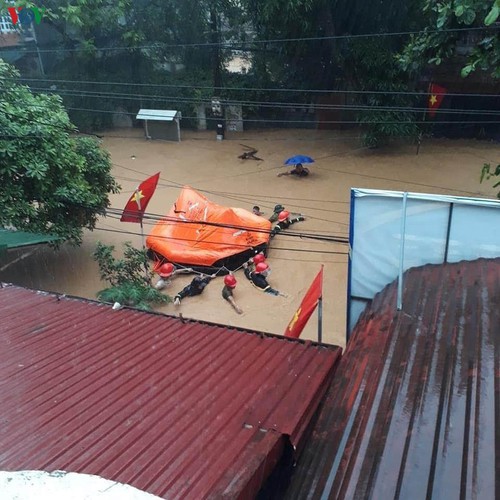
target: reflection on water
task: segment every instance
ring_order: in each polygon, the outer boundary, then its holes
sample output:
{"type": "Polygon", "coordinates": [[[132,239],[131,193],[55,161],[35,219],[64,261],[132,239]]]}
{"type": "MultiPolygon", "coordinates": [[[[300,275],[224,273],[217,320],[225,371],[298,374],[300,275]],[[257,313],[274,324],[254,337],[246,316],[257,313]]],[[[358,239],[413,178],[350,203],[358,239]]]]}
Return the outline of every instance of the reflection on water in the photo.
{"type": "Polygon", "coordinates": [[[30,288],[69,294],[95,299],[95,292],[103,287],[100,281],[98,267],[92,258],[92,254],[95,244],[86,240],[80,248],[65,244],[58,251],[45,245],[40,245],[36,247],[16,249],[3,256],[0,262],[0,269],[12,262],[7,268],[0,273],[0,281],[14,284],[30,288]],[[23,259],[23,255],[29,255],[23,259]],[[22,258],[16,262],[12,261],[22,258]]]}

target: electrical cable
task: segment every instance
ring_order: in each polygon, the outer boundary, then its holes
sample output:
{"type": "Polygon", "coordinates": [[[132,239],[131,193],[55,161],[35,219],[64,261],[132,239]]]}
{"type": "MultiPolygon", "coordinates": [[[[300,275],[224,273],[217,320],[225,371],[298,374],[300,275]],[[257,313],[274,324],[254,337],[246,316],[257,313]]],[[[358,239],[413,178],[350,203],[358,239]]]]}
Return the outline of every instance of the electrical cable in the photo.
{"type": "MultiPolygon", "coordinates": [[[[41,121],[37,120],[38,123],[43,124],[64,130],[69,133],[72,132],[76,132],[73,130],[68,130],[66,126],[62,126],[41,121]]],[[[11,117],[24,119],[30,122],[33,121],[22,115],[19,115],[4,111],[4,113],[11,117]]],[[[436,186],[417,183],[409,181],[407,182],[416,185],[422,185],[428,187],[436,187],[440,189],[444,189],[442,187],[436,186]]],[[[394,181],[394,179],[388,179],[380,177],[361,174],[357,174],[362,176],[371,177],[394,181]]],[[[455,191],[464,193],[469,194],[478,194],[460,190],[455,190],[455,191]]],[[[349,225],[336,221],[332,221],[326,220],[328,222],[335,223],[343,225],[349,225]]],[[[344,173],[352,175],[354,174],[351,172],[349,172],[337,171],[340,173],[344,173]]],[[[325,220],[321,218],[309,217],[311,218],[319,220],[325,220]]],[[[493,123],[492,121],[487,123],[493,123]]],[[[94,135],[93,133],[89,135],[94,135]]]]}
{"type": "MultiPolygon", "coordinates": [[[[273,88],[232,87],[224,87],[204,86],[173,84],[156,84],[92,81],[49,79],[11,78],[9,77],[5,80],[40,81],[55,83],[75,83],[95,85],[105,85],[128,86],[134,87],[137,86],[144,86],[156,88],[160,87],[215,90],[249,91],[268,92],[294,92],[299,93],[303,92],[312,93],[324,93],[361,94],[403,95],[408,95],[423,96],[428,95],[428,92],[392,91],[368,90],[332,89],[293,89],[285,88],[281,89],[273,88]]],[[[451,97],[500,97],[496,94],[474,94],[452,93],[445,94],[451,97]]]]}
{"type": "MultiPolygon", "coordinates": [[[[317,37],[301,37],[277,39],[254,40],[243,42],[211,42],[171,44],[160,42],[155,44],[132,47],[127,46],[101,47],[95,47],[94,50],[99,52],[116,51],[132,51],[153,49],[188,48],[198,47],[207,48],[219,47],[247,52],[250,52],[256,49],[246,48],[234,48],[240,47],[245,44],[274,44],[279,43],[304,42],[334,40],[343,40],[369,38],[381,38],[391,36],[400,36],[436,34],[458,32],[485,31],[499,29],[495,24],[490,26],[461,28],[447,28],[436,30],[428,30],[378,33],[371,33],[352,35],[341,35],[317,37]]],[[[22,53],[70,53],[74,52],[89,51],[88,47],[78,47],[80,48],[50,49],[39,48],[33,51],[26,50],[22,53]]]]}
{"type": "MultiPolygon", "coordinates": [[[[67,126],[63,126],[49,123],[38,120],[36,120],[38,123],[57,128],[61,129],[68,133],[72,133],[76,130],[68,130],[67,126]]],[[[3,111],[7,115],[12,117],[17,118],[23,119],[31,123],[33,121],[25,116],[3,111]]],[[[436,187],[440,189],[444,189],[442,187],[436,186],[417,183],[409,181],[407,183],[418,185],[422,185],[426,187],[436,187]]],[[[384,180],[389,180],[394,181],[394,179],[389,179],[375,176],[371,176],[362,174],[357,174],[357,175],[376,178],[384,180]]],[[[460,190],[455,190],[455,191],[464,193],[469,194],[478,194],[460,190]]],[[[330,221],[326,220],[325,221],[331,222],[347,226],[349,224],[345,224],[335,221],[330,221]]],[[[337,170],[337,172],[342,173],[346,173],[351,175],[355,175],[351,172],[346,172],[337,170]]],[[[319,218],[309,217],[318,220],[324,220],[319,218]]],[[[85,134],[88,135],[96,135],[94,134],[85,134]]],[[[315,168],[321,168],[320,166],[315,168]]],[[[488,123],[493,123],[492,121],[488,123]]]]}
{"type": "MultiPolygon", "coordinates": [[[[145,212],[142,218],[144,225],[154,225],[159,222],[163,222],[175,224],[181,224],[200,225],[228,229],[233,229],[239,231],[244,231],[252,233],[267,234],[272,234],[273,230],[257,229],[247,226],[235,224],[225,224],[223,223],[181,218],[150,213],[145,212]]],[[[298,237],[302,239],[309,239],[328,242],[348,244],[348,237],[339,237],[328,235],[321,235],[304,232],[299,233],[292,231],[287,231],[278,233],[292,237],[298,237]]],[[[121,218],[124,212],[122,209],[110,208],[105,209],[106,216],[113,218],[121,218]]]]}
{"type": "MultiPolygon", "coordinates": [[[[359,121],[353,120],[303,120],[281,119],[249,119],[245,118],[244,122],[261,123],[302,123],[311,125],[330,124],[351,124],[362,125],[359,121]]],[[[483,121],[472,120],[470,121],[439,121],[438,124],[498,124],[500,121],[491,120],[483,121]]],[[[116,114],[116,111],[84,108],[67,107],[66,110],[81,111],[95,113],[116,114]]],[[[429,124],[429,122],[424,120],[418,121],[392,121],[383,121],[384,124],[429,124]]],[[[205,120],[210,121],[220,121],[220,118],[210,117],[206,117],[205,120]]],[[[138,113],[126,112],[120,112],[120,114],[134,116],[138,113]]],[[[147,113],[143,113],[144,120],[150,117],[154,119],[155,115],[148,115],[147,113]]],[[[184,119],[198,119],[198,116],[183,116],[184,119]]]]}
{"type": "MultiPolygon", "coordinates": [[[[248,203],[248,201],[238,196],[238,193],[233,194],[231,193],[225,194],[220,194],[220,192],[209,190],[204,189],[192,186],[196,190],[201,192],[223,197],[223,198],[230,199],[244,203],[248,203]]],[[[306,214],[309,219],[317,220],[331,223],[346,226],[349,224],[338,221],[333,221],[329,219],[325,219],[313,216],[306,214]]],[[[126,169],[144,176],[144,173],[134,169],[129,168],[119,164],[113,163],[113,165],[126,169]]],[[[171,182],[174,186],[164,186],[169,187],[182,188],[184,184],[173,181],[167,179],[167,182],[171,182]]],[[[273,208],[272,206],[266,205],[267,201],[263,201],[260,199],[254,198],[253,202],[254,200],[260,203],[266,208],[273,208]]],[[[312,210],[328,210],[326,209],[317,209],[313,207],[307,207],[300,205],[294,205],[300,208],[304,208],[312,210]]],[[[348,215],[348,212],[333,211],[335,212],[342,213],[348,215]]],[[[140,183],[141,181],[134,179],[134,182],[140,183]]],[[[160,182],[159,186],[163,185],[160,182]]],[[[318,201],[317,199],[312,201],[318,201]]]]}
{"type": "MultiPolygon", "coordinates": [[[[295,248],[270,247],[270,250],[275,250],[295,252],[318,253],[322,254],[335,255],[348,255],[348,252],[335,251],[325,250],[312,250],[295,248]]],[[[110,229],[98,227],[95,227],[94,230],[98,230],[106,232],[110,232],[129,235],[134,236],[141,236],[141,233],[137,233],[129,231],[124,231],[116,229],[110,229]]],[[[177,240],[180,238],[161,237],[155,236],[155,237],[168,239],[173,240],[177,240]]],[[[242,245],[237,245],[235,244],[230,246],[248,248],[248,246],[242,245]]],[[[183,239],[179,239],[182,241],[193,241],[195,240],[183,239]]],[[[212,243],[218,243],[216,242],[209,242],[212,243]]]]}
{"type": "MultiPolygon", "coordinates": [[[[244,203],[250,203],[249,201],[243,198],[238,197],[239,193],[234,193],[237,195],[235,196],[220,194],[214,191],[205,190],[200,188],[192,187],[200,192],[204,192],[210,194],[237,201],[244,203]]],[[[348,224],[340,221],[333,220],[316,217],[306,213],[305,215],[308,219],[317,220],[330,223],[344,226],[348,226],[348,224]]],[[[259,202],[262,207],[271,209],[274,207],[271,205],[266,205],[269,200],[265,200],[265,201],[254,198],[252,202],[259,202]]],[[[308,207],[294,204],[295,207],[301,208],[305,208],[311,210],[329,211],[326,209],[320,209],[313,207],[308,207]]],[[[160,182],[157,186],[164,187],[170,187],[178,189],[183,187],[185,184],[175,183],[179,185],[167,186],[163,186],[160,182]]],[[[141,181],[134,179],[128,179],[132,182],[135,182],[139,184],[141,181]]],[[[348,216],[348,212],[339,212],[337,213],[342,213],[348,216]]],[[[124,193],[132,193],[135,191],[128,191],[124,193]]],[[[334,234],[337,236],[343,236],[336,233],[334,234]]],[[[276,197],[268,197],[273,199],[276,197]]],[[[314,201],[319,201],[317,200],[311,200],[314,201]]],[[[334,212],[338,211],[331,211],[334,212]]]]}
{"type": "MultiPolygon", "coordinates": [[[[298,107],[306,107],[308,112],[317,111],[339,110],[344,111],[362,111],[389,112],[396,111],[402,113],[420,113],[429,109],[425,107],[381,106],[358,105],[354,104],[334,105],[311,103],[295,103],[252,101],[241,101],[229,99],[222,101],[224,105],[258,106],[262,108],[281,109],[294,109],[298,107]]],[[[62,96],[73,97],[90,97],[106,99],[132,100],[134,101],[141,100],[181,102],[185,103],[196,104],[205,103],[209,104],[212,100],[195,98],[170,96],[160,96],[136,95],[113,93],[102,93],[91,91],[85,91],[69,89],[61,89],[53,90],[49,88],[30,87],[30,90],[35,93],[50,93],[62,96]]],[[[495,116],[500,116],[500,110],[494,111],[471,109],[440,108],[433,111],[438,114],[492,115],[495,116]]],[[[142,113],[145,117],[148,113],[142,113]]]]}

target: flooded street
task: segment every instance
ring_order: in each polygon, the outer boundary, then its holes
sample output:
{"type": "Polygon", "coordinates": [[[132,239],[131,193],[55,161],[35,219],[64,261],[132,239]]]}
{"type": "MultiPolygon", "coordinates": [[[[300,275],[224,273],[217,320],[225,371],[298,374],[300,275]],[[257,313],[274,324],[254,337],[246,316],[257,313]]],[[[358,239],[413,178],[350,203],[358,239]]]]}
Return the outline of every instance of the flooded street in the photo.
{"type": "MultiPolygon", "coordinates": [[[[424,140],[418,156],[414,145],[408,144],[377,150],[362,148],[354,132],[298,130],[260,131],[228,134],[228,140],[215,141],[215,132],[182,131],[182,143],[145,140],[141,129],[108,131],[104,134],[103,145],[111,154],[114,174],[123,191],[111,197],[113,208],[122,209],[138,184],[152,174],[161,171],[158,187],[147,209],[149,213],[165,215],[178,196],[180,186],[190,185],[218,204],[249,209],[258,204],[268,217],[276,203],[282,203],[288,211],[305,214],[306,220],[292,226],[289,230],[346,237],[348,233],[350,187],[398,190],[466,196],[495,197],[491,184],[479,184],[482,163],[497,164],[500,160],[499,144],[469,140],[424,140]],[[285,158],[296,154],[310,155],[317,161],[310,167],[311,175],[306,178],[277,177],[285,158]],[[254,147],[264,161],[242,160],[236,158],[245,150],[241,144],[254,147]]],[[[200,296],[185,299],[179,307],[169,304],[157,309],[161,312],[226,324],[273,333],[282,334],[320,267],[324,263],[323,324],[324,342],[345,345],[347,245],[297,238],[281,234],[272,240],[268,258],[272,271],[269,281],[273,287],[287,294],[286,298],[261,293],[251,286],[240,270],[236,274],[238,282],[234,297],[245,313],[239,317],[221,295],[222,279],[214,280],[200,296]]],[[[121,247],[122,242],[129,241],[141,247],[140,225],[102,217],[95,231],[86,233],[82,247],[63,246],[58,252],[42,246],[30,251],[19,250],[9,253],[9,260],[24,257],[0,273],[0,280],[32,288],[95,299],[97,291],[108,286],[99,279],[98,267],[91,256],[97,241],[121,247]]],[[[192,277],[182,276],[174,279],[172,286],[164,291],[174,296],[192,277]]],[[[316,312],[303,332],[302,338],[316,339],[316,312]]],[[[149,232],[151,225],[145,221],[145,233],[149,232]]],[[[9,262],[5,258],[0,267],[9,262]]]]}

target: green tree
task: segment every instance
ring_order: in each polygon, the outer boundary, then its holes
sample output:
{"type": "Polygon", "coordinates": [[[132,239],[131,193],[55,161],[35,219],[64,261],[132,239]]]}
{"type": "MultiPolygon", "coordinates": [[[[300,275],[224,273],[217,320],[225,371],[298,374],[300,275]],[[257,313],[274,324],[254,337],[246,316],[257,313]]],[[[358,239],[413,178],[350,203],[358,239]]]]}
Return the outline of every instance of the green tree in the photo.
{"type": "MultiPolygon", "coordinates": [[[[193,116],[193,106],[188,101],[198,98],[209,99],[215,91],[200,91],[190,86],[221,86],[225,58],[231,56],[230,51],[211,43],[222,42],[240,31],[241,8],[232,0],[120,0],[112,2],[105,0],[45,0],[47,12],[40,30],[39,42],[42,49],[49,49],[49,53],[42,53],[48,77],[60,80],[80,80],[78,84],[61,82],[57,84],[57,92],[62,95],[72,120],[84,131],[99,130],[112,127],[112,113],[121,107],[133,116],[140,108],[171,107],[179,110],[186,116],[193,116]],[[172,85],[167,89],[157,88],[155,84],[172,85]],[[111,82],[105,85],[94,85],[93,82],[111,82]]],[[[42,80],[36,85],[48,88],[51,84],[42,80]]]]}
{"type": "Polygon", "coordinates": [[[416,122],[417,116],[415,112],[411,112],[411,108],[417,104],[415,97],[408,94],[408,75],[398,67],[391,49],[393,41],[385,38],[355,40],[350,43],[345,59],[345,64],[348,69],[348,79],[353,87],[362,91],[353,100],[353,104],[358,105],[357,119],[362,126],[362,141],[364,145],[372,148],[387,144],[393,137],[418,137],[419,130],[416,122]]]}
{"type": "Polygon", "coordinates": [[[426,0],[422,2],[422,13],[427,25],[423,33],[412,37],[407,44],[399,57],[399,62],[405,70],[415,71],[430,64],[437,65],[456,57],[456,49],[457,43],[462,42],[466,47],[470,47],[470,51],[461,70],[461,76],[465,77],[477,70],[490,71],[492,78],[500,78],[500,40],[497,29],[492,26],[499,19],[500,11],[500,0],[450,0],[438,2],[426,0]],[[468,28],[486,28],[490,27],[494,28],[475,31],[458,31],[468,28]]]}
{"type": "MultiPolygon", "coordinates": [[[[282,73],[277,73],[270,79],[278,82],[285,87],[290,86],[302,88],[333,89],[337,86],[351,83],[350,78],[353,69],[351,63],[353,46],[360,37],[369,34],[368,42],[377,41],[376,35],[388,32],[404,31],[418,23],[414,17],[416,0],[381,0],[377,2],[369,2],[359,0],[243,0],[257,31],[256,39],[289,39],[286,43],[270,43],[259,45],[263,49],[256,51],[255,58],[265,60],[259,66],[259,71],[278,71],[282,67],[282,73]]],[[[398,47],[402,47],[402,37],[379,37],[391,39],[388,43],[364,44],[365,55],[368,59],[382,50],[393,52],[398,47]]]]}
{"type": "Polygon", "coordinates": [[[136,249],[128,242],[124,243],[123,259],[117,259],[113,256],[114,246],[109,246],[98,242],[94,254],[94,259],[98,262],[101,279],[109,282],[111,286],[98,292],[97,297],[104,302],[116,302],[122,305],[133,306],[145,310],[151,310],[151,305],[171,302],[171,298],[161,293],[150,285],[153,274],[147,267],[147,260],[146,251],[136,249]],[[145,265],[147,270],[145,274],[145,265]]]}
{"type": "Polygon", "coordinates": [[[111,175],[111,164],[108,153],[101,149],[98,142],[92,138],[74,137],[75,128],[71,123],[59,97],[54,95],[33,95],[27,87],[14,83],[19,76],[17,70],[0,60],[0,181],[2,188],[0,192],[0,226],[54,234],[76,244],[82,243],[83,229],[94,229],[99,215],[110,205],[109,194],[118,192],[119,187],[111,175]]]}
{"type": "MultiPolygon", "coordinates": [[[[285,38],[291,40],[283,44],[267,43],[254,55],[255,67],[261,76],[263,85],[277,84],[282,87],[305,88],[327,90],[343,89],[363,91],[349,98],[348,104],[353,110],[343,115],[345,120],[357,120],[363,128],[363,143],[372,147],[383,144],[392,137],[417,136],[416,115],[406,110],[415,103],[403,93],[412,90],[409,75],[399,68],[394,55],[403,49],[404,36],[383,36],[388,32],[406,31],[419,26],[419,21],[415,16],[417,0],[382,0],[376,3],[359,0],[295,0],[291,2],[283,0],[244,0],[257,29],[257,39],[285,38]]],[[[301,102],[312,101],[318,97],[305,91],[292,97],[301,102]]]]}

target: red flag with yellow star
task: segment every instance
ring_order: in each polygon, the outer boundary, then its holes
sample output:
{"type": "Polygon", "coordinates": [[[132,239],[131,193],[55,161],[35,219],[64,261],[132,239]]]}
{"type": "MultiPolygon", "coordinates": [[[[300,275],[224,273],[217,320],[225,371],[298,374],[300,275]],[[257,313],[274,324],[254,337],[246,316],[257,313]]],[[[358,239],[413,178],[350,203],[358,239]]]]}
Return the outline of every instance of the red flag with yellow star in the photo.
{"type": "Polygon", "coordinates": [[[432,83],[429,88],[428,111],[429,117],[434,117],[437,109],[441,106],[442,101],[447,92],[447,89],[437,84],[432,83]]]}
{"type": "Polygon", "coordinates": [[[140,223],[149,202],[154,193],[159,179],[160,173],[158,173],[150,177],[141,183],[135,191],[127,203],[124,209],[120,220],[123,222],[131,222],[140,223]]]}
{"type": "Polygon", "coordinates": [[[303,299],[301,304],[287,327],[284,335],[288,337],[298,338],[300,335],[308,320],[314,311],[318,304],[318,302],[322,296],[323,267],[322,267],[310,287],[303,299]]]}

